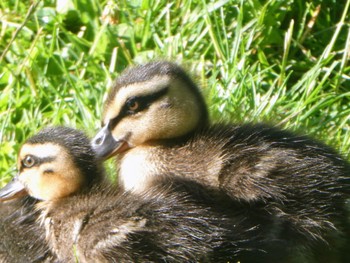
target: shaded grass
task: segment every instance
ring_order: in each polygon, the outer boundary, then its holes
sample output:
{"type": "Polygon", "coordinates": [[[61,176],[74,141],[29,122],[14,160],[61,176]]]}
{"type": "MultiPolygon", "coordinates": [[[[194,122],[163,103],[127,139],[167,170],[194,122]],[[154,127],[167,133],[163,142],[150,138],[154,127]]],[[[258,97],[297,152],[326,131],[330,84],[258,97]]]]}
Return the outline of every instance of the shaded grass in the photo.
{"type": "Polygon", "coordinates": [[[22,142],[43,126],[60,124],[84,129],[92,136],[100,125],[101,107],[104,95],[119,72],[129,65],[161,58],[170,59],[181,63],[191,72],[206,93],[213,119],[238,122],[249,121],[256,122],[263,121],[309,134],[334,146],[349,159],[350,148],[350,48],[349,1],[304,1],[300,0],[268,1],[234,1],[224,0],[212,2],[199,0],[165,2],[160,0],[128,1],[89,1],[77,0],[57,1],[66,5],[56,5],[54,1],[35,1],[31,14],[29,3],[17,0],[0,2],[0,175],[0,185],[15,173],[16,154],[22,142]]]}

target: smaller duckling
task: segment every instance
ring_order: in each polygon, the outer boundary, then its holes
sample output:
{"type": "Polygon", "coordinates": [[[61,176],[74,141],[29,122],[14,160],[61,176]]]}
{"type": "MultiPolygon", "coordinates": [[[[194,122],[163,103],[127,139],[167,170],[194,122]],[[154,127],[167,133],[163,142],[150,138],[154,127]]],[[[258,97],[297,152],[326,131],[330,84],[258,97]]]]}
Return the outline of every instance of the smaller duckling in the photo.
{"type": "MultiPolygon", "coordinates": [[[[18,159],[18,176],[0,191],[0,201],[7,200],[26,194],[38,200],[36,207],[40,214],[39,224],[45,228],[47,243],[59,262],[161,262],[229,261],[237,258],[241,252],[255,250],[245,241],[255,236],[254,225],[244,226],[245,215],[237,210],[237,216],[227,217],[220,207],[207,205],[206,196],[199,192],[206,192],[198,187],[198,198],[194,199],[197,194],[187,195],[195,189],[195,184],[188,186],[187,182],[177,184],[178,188],[159,183],[159,187],[137,196],[129,192],[124,192],[106,183],[103,171],[96,159],[87,137],[81,132],[68,128],[56,127],[46,128],[31,138],[21,147],[18,159]],[[191,188],[188,192],[185,187],[191,188]]],[[[262,253],[257,249],[257,254],[262,253]]]]}

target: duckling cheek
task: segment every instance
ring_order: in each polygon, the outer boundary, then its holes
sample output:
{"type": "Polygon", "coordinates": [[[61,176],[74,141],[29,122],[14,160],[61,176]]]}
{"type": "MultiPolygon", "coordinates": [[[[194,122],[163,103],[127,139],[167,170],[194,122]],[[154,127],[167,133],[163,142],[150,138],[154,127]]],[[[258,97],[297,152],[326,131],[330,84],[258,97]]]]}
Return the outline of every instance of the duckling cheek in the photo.
{"type": "Polygon", "coordinates": [[[155,139],[165,139],[179,137],[184,135],[193,130],[198,124],[198,106],[190,101],[190,102],[183,101],[178,99],[174,99],[170,101],[170,99],[163,103],[159,104],[157,108],[152,109],[152,113],[154,117],[149,119],[152,119],[154,123],[150,129],[154,131],[148,133],[150,134],[155,134],[155,139]]]}
{"type": "Polygon", "coordinates": [[[183,112],[179,112],[175,109],[171,107],[163,108],[155,109],[152,118],[149,118],[140,124],[139,126],[143,130],[138,130],[138,134],[140,134],[140,138],[144,141],[152,140],[165,139],[173,138],[181,136],[189,132],[194,127],[188,117],[192,113],[183,112]]]}
{"type": "Polygon", "coordinates": [[[82,180],[79,178],[75,178],[71,181],[64,177],[68,175],[63,176],[59,174],[55,174],[55,177],[50,177],[42,178],[40,182],[33,188],[33,195],[38,199],[48,201],[65,197],[79,190],[82,186],[82,180]]]}
{"type": "Polygon", "coordinates": [[[33,187],[32,185],[28,191],[30,195],[31,196],[39,200],[46,200],[45,196],[45,192],[43,191],[41,186],[35,185],[33,185],[33,187]]]}
{"type": "Polygon", "coordinates": [[[47,185],[54,186],[54,189],[53,189],[48,193],[52,196],[49,198],[53,199],[58,198],[62,198],[77,192],[78,191],[82,189],[84,182],[84,177],[79,169],[77,169],[73,163],[70,164],[66,162],[66,165],[65,169],[60,171],[60,173],[56,174],[56,175],[52,183],[51,182],[47,183],[47,185]]]}
{"type": "MultiPolygon", "coordinates": [[[[134,137],[135,129],[139,124],[139,119],[137,118],[131,118],[130,116],[130,118],[123,120],[115,127],[114,128],[111,133],[114,140],[114,141],[119,143],[120,144],[125,141],[127,144],[131,144],[132,138],[134,137]]],[[[122,146],[122,145],[118,145],[118,147],[122,146]]]]}
{"type": "Polygon", "coordinates": [[[43,200],[42,195],[42,191],[40,186],[41,184],[41,178],[37,171],[37,169],[32,168],[32,169],[26,172],[22,173],[19,179],[26,187],[26,188],[30,195],[31,196],[37,199],[42,200],[43,200]]]}
{"type": "Polygon", "coordinates": [[[168,122],[172,120],[171,111],[168,107],[163,108],[158,104],[153,104],[149,109],[138,116],[133,116],[133,119],[128,128],[130,130],[129,137],[127,141],[131,147],[141,145],[146,142],[153,140],[164,139],[169,130],[168,126],[168,122]]]}
{"type": "Polygon", "coordinates": [[[20,181],[25,185],[29,195],[37,199],[42,200],[47,200],[46,195],[47,190],[45,187],[46,182],[45,181],[45,176],[41,176],[39,169],[31,168],[31,169],[25,172],[23,172],[19,178],[20,181]]]}

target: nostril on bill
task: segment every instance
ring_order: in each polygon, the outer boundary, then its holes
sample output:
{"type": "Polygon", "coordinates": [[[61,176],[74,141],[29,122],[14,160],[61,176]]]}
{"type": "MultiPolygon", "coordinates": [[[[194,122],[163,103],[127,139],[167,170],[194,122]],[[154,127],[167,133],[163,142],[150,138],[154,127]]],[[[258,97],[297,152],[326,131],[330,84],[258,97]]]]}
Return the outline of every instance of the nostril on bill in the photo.
{"type": "Polygon", "coordinates": [[[105,131],[101,130],[92,140],[91,145],[92,143],[92,147],[98,147],[104,144],[105,140],[106,140],[106,136],[105,131]]]}
{"type": "Polygon", "coordinates": [[[102,144],[104,140],[104,136],[100,136],[102,137],[97,138],[93,141],[93,145],[97,145],[98,146],[102,144]]]}

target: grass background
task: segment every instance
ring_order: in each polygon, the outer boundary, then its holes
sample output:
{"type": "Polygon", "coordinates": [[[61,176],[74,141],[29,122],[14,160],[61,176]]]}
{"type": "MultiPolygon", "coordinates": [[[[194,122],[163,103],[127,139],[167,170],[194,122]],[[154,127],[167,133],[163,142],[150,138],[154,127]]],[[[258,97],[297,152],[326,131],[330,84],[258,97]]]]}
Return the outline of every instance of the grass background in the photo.
{"type": "Polygon", "coordinates": [[[172,1],[152,0],[110,1],[87,0],[33,1],[8,0],[0,2],[0,187],[14,175],[17,151],[24,140],[42,127],[48,125],[66,125],[86,130],[90,136],[99,128],[103,99],[114,78],[127,66],[156,59],[169,59],[184,65],[203,89],[207,97],[213,120],[266,122],[311,135],[337,148],[346,158],[350,159],[350,29],[349,0],[270,0],[266,1],[250,0],[239,1],[229,0],[210,1],[200,0],[172,1]]]}

